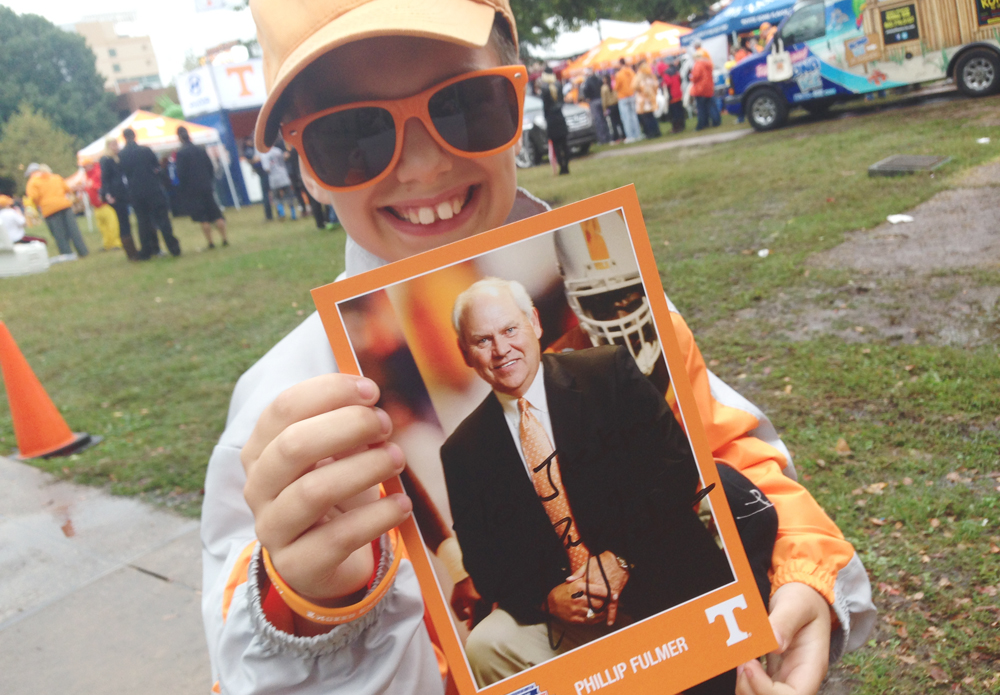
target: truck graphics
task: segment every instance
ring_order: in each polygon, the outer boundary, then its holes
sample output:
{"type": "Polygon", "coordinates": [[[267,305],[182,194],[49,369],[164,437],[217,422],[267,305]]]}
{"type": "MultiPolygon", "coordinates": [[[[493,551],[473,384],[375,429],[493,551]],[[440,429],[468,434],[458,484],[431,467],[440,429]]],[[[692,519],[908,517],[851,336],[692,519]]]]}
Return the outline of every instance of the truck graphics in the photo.
{"type": "Polygon", "coordinates": [[[812,0],[798,4],[763,53],[748,57],[730,70],[731,95],[726,102],[728,111],[736,116],[745,113],[756,130],[767,130],[782,125],[790,106],[800,105],[811,111],[823,110],[835,102],[873,92],[954,76],[961,90],[973,95],[993,94],[1000,86],[1000,0],[812,0]],[[767,55],[787,51],[792,67],[791,79],[769,82],[767,55]]]}

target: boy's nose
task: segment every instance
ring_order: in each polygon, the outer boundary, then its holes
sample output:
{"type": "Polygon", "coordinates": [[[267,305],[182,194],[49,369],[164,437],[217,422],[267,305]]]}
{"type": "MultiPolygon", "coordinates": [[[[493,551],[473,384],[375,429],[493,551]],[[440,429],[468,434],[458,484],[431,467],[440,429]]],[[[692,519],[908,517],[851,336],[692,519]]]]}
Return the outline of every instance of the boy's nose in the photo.
{"type": "Polygon", "coordinates": [[[433,183],[439,176],[452,168],[451,155],[437,143],[420,120],[416,118],[409,118],[404,125],[403,144],[395,174],[399,181],[405,183],[433,183]]]}

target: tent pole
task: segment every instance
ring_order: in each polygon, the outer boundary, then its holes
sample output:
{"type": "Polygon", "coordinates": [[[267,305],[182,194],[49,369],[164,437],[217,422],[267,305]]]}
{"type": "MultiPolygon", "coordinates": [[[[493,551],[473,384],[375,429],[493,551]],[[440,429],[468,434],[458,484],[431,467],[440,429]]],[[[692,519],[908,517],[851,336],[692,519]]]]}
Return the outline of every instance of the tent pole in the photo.
{"type": "MultiPolygon", "coordinates": [[[[238,211],[240,208],[240,199],[238,195],[236,195],[236,184],[233,183],[233,174],[229,170],[229,165],[224,161],[220,161],[222,168],[226,173],[226,181],[229,185],[229,195],[233,196],[233,205],[235,205],[238,211]]],[[[220,160],[229,159],[229,151],[224,148],[226,147],[220,140],[219,145],[226,153],[220,160]]]]}
{"type": "MultiPolygon", "coordinates": [[[[233,199],[234,205],[238,212],[241,208],[239,198],[236,192],[229,165],[223,162],[223,167],[231,195],[233,199]]],[[[222,148],[226,147],[223,143],[222,148]]],[[[227,157],[228,159],[228,150],[227,152],[227,157]]]]}
{"type": "Polygon", "coordinates": [[[93,218],[93,214],[88,194],[84,193],[83,198],[85,210],[85,216],[87,220],[88,232],[94,232],[93,218]]]}

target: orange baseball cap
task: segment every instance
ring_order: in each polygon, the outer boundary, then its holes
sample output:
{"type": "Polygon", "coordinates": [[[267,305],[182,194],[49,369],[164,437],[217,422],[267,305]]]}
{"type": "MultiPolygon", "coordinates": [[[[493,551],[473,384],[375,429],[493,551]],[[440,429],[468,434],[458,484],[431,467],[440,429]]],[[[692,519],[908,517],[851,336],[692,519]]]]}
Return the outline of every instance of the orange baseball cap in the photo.
{"type": "Polygon", "coordinates": [[[509,25],[516,46],[517,41],[516,26],[508,0],[250,0],[250,7],[257,27],[258,41],[262,51],[264,76],[268,96],[258,115],[255,133],[255,146],[262,151],[268,149],[277,137],[279,121],[271,116],[284,91],[296,76],[318,57],[339,46],[361,39],[382,36],[420,36],[475,47],[485,46],[489,39],[496,13],[500,13],[509,25]]]}

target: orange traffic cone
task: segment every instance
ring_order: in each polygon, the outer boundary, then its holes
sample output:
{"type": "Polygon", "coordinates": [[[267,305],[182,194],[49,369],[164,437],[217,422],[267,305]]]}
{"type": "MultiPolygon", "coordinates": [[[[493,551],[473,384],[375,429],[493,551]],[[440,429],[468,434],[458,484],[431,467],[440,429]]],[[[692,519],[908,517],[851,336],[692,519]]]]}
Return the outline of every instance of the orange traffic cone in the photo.
{"type": "Polygon", "coordinates": [[[63,456],[97,444],[103,438],[85,433],[73,433],[47,394],[15,343],[4,323],[0,320],[0,367],[2,371],[19,451],[16,457],[21,460],[43,457],[63,456]]]}

